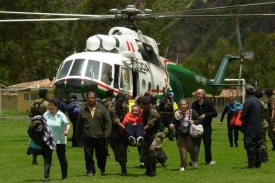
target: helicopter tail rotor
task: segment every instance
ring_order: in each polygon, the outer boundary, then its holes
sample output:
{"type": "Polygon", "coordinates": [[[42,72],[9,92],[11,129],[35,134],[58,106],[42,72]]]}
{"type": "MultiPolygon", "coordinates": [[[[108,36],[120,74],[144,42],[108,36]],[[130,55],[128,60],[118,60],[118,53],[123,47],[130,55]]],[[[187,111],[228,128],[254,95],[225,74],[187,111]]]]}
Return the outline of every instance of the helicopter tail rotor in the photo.
{"type": "Polygon", "coordinates": [[[240,94],[240,83],[242,75],[242,70],[243,62],[247,60],[251,60],[254,59],[254,54],[253,50],[247,51],[248,52],[243,52],[243,50],[241,40],[241,35],[240,33],[239,22],[237,18],[235,22],[234,22],[237,38],[238,48],[240,55],[239,59],[240,61],[240,66],[239,73],[238,84],[236,93],[236,97],[238,97],[240,94]]]}

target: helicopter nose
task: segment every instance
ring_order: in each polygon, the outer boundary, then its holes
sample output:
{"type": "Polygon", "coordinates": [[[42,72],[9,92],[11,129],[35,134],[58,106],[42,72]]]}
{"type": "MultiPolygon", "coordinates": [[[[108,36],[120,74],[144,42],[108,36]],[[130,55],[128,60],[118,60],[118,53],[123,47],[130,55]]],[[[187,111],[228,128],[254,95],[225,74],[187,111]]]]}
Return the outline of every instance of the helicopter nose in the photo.
{"type": "Polygon", "coordinates": [[[97,92],[98,90],[98,86],[96,82],[91,80],[87,80],[79,78],[67,78],[69,79],[64,79],[60,80],[55,83],[55,87],[58,91],[59,90],[66,92],[77,92],[86,93],[90,91],[97,92]]]}

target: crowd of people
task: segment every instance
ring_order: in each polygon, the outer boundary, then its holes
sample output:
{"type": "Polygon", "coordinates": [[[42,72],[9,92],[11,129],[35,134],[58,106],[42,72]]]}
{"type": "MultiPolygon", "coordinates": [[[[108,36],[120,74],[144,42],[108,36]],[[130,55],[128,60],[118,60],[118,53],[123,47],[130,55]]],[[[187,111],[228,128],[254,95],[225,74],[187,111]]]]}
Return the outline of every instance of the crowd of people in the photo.
{"type": "MultiPolygon", "coordinates": [[[[197,99],[190,106],[187,99],[181,99],[176,106],[172,91],[165,93],[158,103],[157,99],[152,93],[148,92],[135,98],[134,103],[130,104],[125,94],[119,93],[115,95],[111,89],[107,91],[105,99],[99,100],[96,93],[91,91],[86,94],[86,102],[83,106],[77,101],[77,97],[73,94],[70,98],[71,104],[68,105],[60,99],[55,99],[47,100],[47,90],[44,89],[39,92],[39,99],[32,104],[30,111],[31,123],[28,132],[31,139],[27,154],[33,154],[33,165],[37,164],[37,155],[43,155],[44,163],[44,181],[49,181],[52,161],[52,154],[55,149],[57,154],[61,168],[62,179],[67,179],[68,165],[66,154],[67,137],[69,133],[70,127],[68,116],[73,125],[72,147],[83,147],[86,172],[86,176],[94,176],[98,167],[102,176],[106,176],[106,162],[109,155],[108,150],[108,143],[114,154],[115,161],[119,163],[121,176],[127,175],[127,154],[128,146],[136,146],[140,157],[140,166],[145,168],[145,175],[150,176],[155,176],[157,171],[156,166],[158,162],[164,165],[167,158],[162,148],[162,141],[165,136],[164,127],[168,128],[168,140],[173,141],[175,137],[179,152],[179,161],[180,171],[185,171],[189,164],[193,169],[198,169],[198,160],[201,141],[203,141],[205,155],[204,160],[206,164],[212,165],[217,162],[213,160],[211,147],[212,145],[212,121],[218,114],[212,102],[206,98],[206,92],[202,89],[198,89],[196,92],[197,99]],[[193,137],[190,133],[190,125],[203,125],[203,134],[199,137],[193,137]],[[40,130],[34,129],[37,121],[40,117],[45,130],[40,130]],[[165,156],[164,160],[160,162],[160,152],[165,156]],[[35,103],[39,103],[38,112],[35,112],[35,103]],[[187,151],[190,155],[191,161],[187,163],[187,151]],[[95,153],[96,163],[94,160],[94,152],[95,153]],[[41,138],[38,144],[37,138],[41,138]],[[67,116],[64,114],[68,112],[67,116]]],[[[274,119],[275,97],[272,89],[265,89],[268,100],[267,104],[262,100],[263,92],[259,89],[255,91],[253,87],[249,85],[245,88],[247,99],[243,105],[235,101],[235,96],[230,96],[228,102],[221,115],[220,124],[222,124],[224,116],[227,112],[227,122],[228,136],[230,147],[233,147],[233,131],[234,133],[234,145],[238,148],[238,134],[240,130],[244,135],[244,142],[247,153],[248,165],[243,168],[261,167],[261,163],[269,161],[268,157],[265,137],[267,132],[273,143],[273,150],[275,150],[275,144],[274,119]],[[232,126],[231,122],[237,113],[240,114],[241,126],[232,126]]]]}

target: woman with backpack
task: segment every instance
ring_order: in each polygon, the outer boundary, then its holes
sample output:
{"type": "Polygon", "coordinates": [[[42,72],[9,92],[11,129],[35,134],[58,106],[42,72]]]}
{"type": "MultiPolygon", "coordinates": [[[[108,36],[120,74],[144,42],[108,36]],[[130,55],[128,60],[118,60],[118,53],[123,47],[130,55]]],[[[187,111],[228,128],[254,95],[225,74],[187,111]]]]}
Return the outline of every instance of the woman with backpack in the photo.
{"type": "Polygon", "coordinates": [[[224,117],[227,112],[227,121],[228,137],[230,145],[230,147],[233,147],[233,130],[234,132],[234,141],[235,147],[238,147],[238,139],[240,127],[239,126],[230,124],[230,122],[236,112],[243,109],[242,104],[239,104],[241,103],[235,101],[235,97],[234,96],[230,96],[228,102],[225,107],[221,115],[220,121],[219,124],[221,125],[223,122],[224,117]]]}
{"type": "Polygon", "coordinates": [[[174,117],[174,118],[169,126],[170,129],[176,129],[177,141],[177,145],[179,149],[180,159],[180,171],[184,171],[187,167],[187,152],[190,154],[192,163],[192,168],[195,169],[198,167],[198,158],[197,154],[195,150],[195,142],[194,138],[190,135],[190,128],[191,124],[198,124],[202,121],[199,118],[199,116],[195,110],[189,109],[189,104],[187,100],[185,99],[181,99],[178,104],[179,109],[175,112],[174,117]]]}

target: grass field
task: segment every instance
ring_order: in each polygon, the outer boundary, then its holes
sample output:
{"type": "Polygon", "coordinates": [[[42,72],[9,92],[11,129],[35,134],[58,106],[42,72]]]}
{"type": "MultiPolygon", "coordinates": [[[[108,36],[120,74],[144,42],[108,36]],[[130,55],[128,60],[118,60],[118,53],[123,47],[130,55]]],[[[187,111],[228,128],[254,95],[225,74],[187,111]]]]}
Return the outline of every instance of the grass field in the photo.
{"type": "MultiPolygon", "coordinates": [[[[94,177],[89,177],[85,176],[84,155],[82,148],[72,148],[70,138],[69,138],[67,150],[67,157],[69,165],[68,178],[65,182],[92,182],[101,183],[105,182],[114,183],[119,183],[168,182],[178,183],[187,182],[193,183],[194,182],[214,183],[218,182],[227,183],[258,183],[273,182],[274,174],[274,168],[275,152],[269,151],[269,162],[262,165],[261,169],[242,170],[241,168],[247,165],[246,154],[243,147],[242,136],[240,133],[239,147],[230,148],[227,139],[227,135],[226,126],[222,126],[218,125],[218,118],[213,123],[213,146],[212,144],[213,159],[218,163],[214,165],[205,165],[204,160],[203,144],[199,159],[199,166],[197,170],[193,170],[189,166],[185,172],[179,172],[179,154],[175,141],[168,141],[166,138],[163,143],[163,147],[168,157],[167,165],[163,168],[159,163],[157,166],[157,175],[153,177],[144,176],[145,169],[139,168],[139,162],[136,148],[130,147],[128,154],[128,175],[124,177],[119,176],[120,170],[118,163],[112,158],[107,159],[107,175],[103,177],[97,172],[94,177]]],[[[26,132],[29,121],[6,121],[0,123],[0,145],[1,149],[0,154],[1,159],[0,164],[1,169],[0,174],[0,182],[6,183],[9,182],[41,182],[43,178],[43,161],[42,156],[37,157],[39,165],[35,166],[31,166],[31,156],[26,155],[28,143],[28,137],[26,132]]],[[[59,163],[55,153],[53,155],[53,164],[51,171],[50,182],[61,182],[61,175],[59,163]]],[[[268,147],[271,148],[271,143],[268,139],[268,147]]],[[[111,149],[109,150],[113,156],[111,149]]]]}

